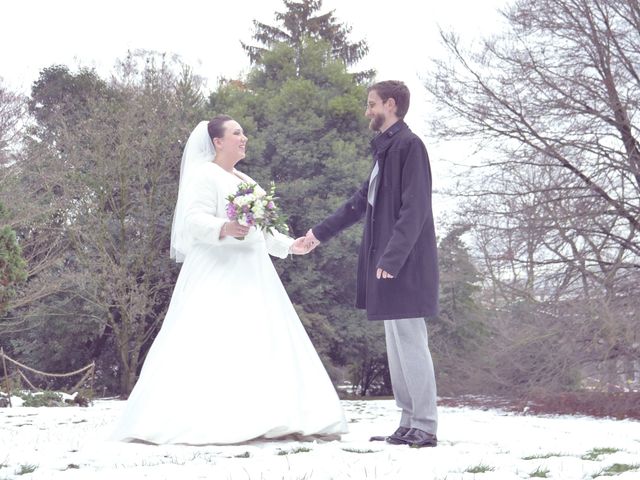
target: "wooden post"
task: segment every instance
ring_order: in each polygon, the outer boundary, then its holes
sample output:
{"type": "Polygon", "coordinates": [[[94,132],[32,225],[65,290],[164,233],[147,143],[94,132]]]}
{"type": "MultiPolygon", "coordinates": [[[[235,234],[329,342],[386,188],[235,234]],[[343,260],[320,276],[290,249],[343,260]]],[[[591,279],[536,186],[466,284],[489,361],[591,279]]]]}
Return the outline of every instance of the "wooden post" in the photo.
{"type": "Polygon", "coordinates": [[[3,347],[0,347],[0,355],[2,358],[2,365],[3,367],[5,384],[7,391],[9,407],[12,407],[11,397],[11,393],[10,384],[8,378],[8,371],[6,365],[5,357],[3,347]]]}
{"type": "Polygon", "coordinates": [[[89,399],[92,405],[94,397],[94,392],[95,372],[95,361],[92,362],[91,370],[90,395],[91,395],[89,399]]]}

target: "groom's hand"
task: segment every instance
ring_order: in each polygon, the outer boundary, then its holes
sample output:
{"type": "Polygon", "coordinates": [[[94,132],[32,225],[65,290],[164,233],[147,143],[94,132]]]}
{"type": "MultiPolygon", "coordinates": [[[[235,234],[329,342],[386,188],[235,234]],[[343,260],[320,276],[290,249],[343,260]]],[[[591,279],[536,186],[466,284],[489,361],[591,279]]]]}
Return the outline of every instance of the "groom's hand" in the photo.
{"type": "Polygon", "coordinates": [[[378,268],[376,274],[376,278],[379,279],[391,279],[395,278],[390,274],[381,268],[378,268]]]}
{"type": "Polygon", "coordinates": [[[316,248],[320,243],[320,242],[315,236],[313,233],[312,229],[309,229],[307,233],[305,238],[307,246],[309,250],[310,251],[316,248]]]}
{"type": "Polygon", "coordinates": [[[298,237],[293,243],[290,248],[290,253],[298,255],[304,255],[309,253],[310,249],[307,242],[306,237],[298,237]]]}

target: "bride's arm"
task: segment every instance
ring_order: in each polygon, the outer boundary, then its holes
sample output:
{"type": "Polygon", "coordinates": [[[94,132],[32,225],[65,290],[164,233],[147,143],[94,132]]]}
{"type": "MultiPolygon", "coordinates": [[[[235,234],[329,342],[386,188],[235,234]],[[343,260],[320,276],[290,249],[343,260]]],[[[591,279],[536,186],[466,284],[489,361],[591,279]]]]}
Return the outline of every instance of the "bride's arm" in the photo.
{"type": "Polygon", "coordinates": [[[201,170],[202,175],[195,176],[189,186],[189,198],[185,221],[193,239],[199,242],[210,244],[219,244],[221,240],[221,234],[223,227],[228,220],[226,218],[216,217],[215,214],[217,210],[217,192],[214,177],[203,170],[201,170]]]}
{"type": "Polygon", "coordinates": [[[294,239],[273,229],[271,233],[265,231],[264,236],[267,248],[269,254],[281,258],[286,258],[294,241],[294,239]]]}

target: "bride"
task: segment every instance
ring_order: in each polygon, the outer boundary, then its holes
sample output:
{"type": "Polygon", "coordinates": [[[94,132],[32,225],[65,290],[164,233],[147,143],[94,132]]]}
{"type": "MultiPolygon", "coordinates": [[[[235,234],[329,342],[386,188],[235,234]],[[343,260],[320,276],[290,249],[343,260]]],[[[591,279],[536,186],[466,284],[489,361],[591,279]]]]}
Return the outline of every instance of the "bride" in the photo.
{"type": "Polygon", "coordinates": [[[293,434],[305,436],[334,436],[346,432],[345,418],[333,386],[293,307],[268,255],[286,258],[289,253],[308,253],[303,237],[296,240],[277,232],[267,233],[226,220],[226,196],[235,193],[240,183],[255,181],[233,167],[244,157],[247,139],[238,123],[228,116],[219,116],[208,122],[201,122],[190,135],[183,154],[179,191],[171,236],[171,258],[183,263],[164,322],[147,356],[138,381],[125,406],[112,438],[123,441],[142,441],[157,444],[232,444],[259,438],[275,438],[293,434]]]}

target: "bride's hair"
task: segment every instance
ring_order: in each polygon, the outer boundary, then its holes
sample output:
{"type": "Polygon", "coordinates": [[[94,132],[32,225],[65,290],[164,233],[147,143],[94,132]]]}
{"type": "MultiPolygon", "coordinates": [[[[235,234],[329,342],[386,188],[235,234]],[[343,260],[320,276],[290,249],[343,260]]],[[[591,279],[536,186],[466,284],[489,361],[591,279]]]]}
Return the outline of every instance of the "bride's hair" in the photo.
{"type": "Polygon", "coordinates": [[[207,128],[209,136],[213,142],[214,138],[220,138],[224,136],[224,123],[228,121],[233,120],[233,118],[227,115],[218,115],[208,122],[207,128]]]}

